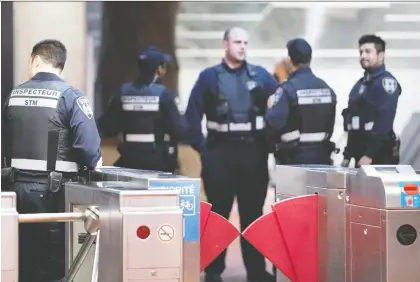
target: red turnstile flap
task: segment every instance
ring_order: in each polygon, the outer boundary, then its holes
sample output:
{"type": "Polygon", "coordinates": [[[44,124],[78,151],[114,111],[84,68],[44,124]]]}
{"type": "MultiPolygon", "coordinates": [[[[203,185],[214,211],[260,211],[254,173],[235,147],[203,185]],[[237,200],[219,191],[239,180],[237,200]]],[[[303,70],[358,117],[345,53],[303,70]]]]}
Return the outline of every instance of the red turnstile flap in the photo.
{"type": "Polygon", "coordinates": [[[235,240],[240,234],[240,233],[228,220],[221,216],[213,212],[210,212],[202,234],[200,240],[200,272],[202,272],[213,260],[235,240]]]}
{"type": "Polygon", "coordinates": [[[243,231],[242,236],[251,244],[264,256],[269,260],[279,269],[292,281],[297,281],[295,272],[281,232],[280,231],[278,221],[275,212],[271,212],[255,220],[248,228],[243,231]]]}
{"type": "Polygon", "coordinates": [[[293,267],[295,270],[297,279],[291,281],[298,282],[319,282],[318,263],[318,195],[308,195],[293,198],[281,201],[273,205],[273,211],[275,212],[280,230],[283,235],[284,242],[289,253],[293,267]]]}
{"type": "Polygon", "coordinates": [[[212,205],[211,204],[207,202],[201,201],[200,204],[200,235],[201,237],[205,229],[205,227],[207,223],[208,218],[210,215],[212,205]]]}

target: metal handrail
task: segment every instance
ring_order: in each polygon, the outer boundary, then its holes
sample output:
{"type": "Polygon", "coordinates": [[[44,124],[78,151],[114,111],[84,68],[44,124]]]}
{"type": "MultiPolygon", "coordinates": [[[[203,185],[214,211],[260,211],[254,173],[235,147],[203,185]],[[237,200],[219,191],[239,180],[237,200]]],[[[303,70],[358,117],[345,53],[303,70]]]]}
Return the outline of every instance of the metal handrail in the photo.
{"type": "Polygon", "coordinates": [[[71,212],[73,213],[51,213],[29,214],[19,214],[19,222],[22,223],[36,223],[57,222],[66,222],[81,221],[85,221],[86,217],[85,213],[77,212],[79,213],[75,213],[71,212]]]}

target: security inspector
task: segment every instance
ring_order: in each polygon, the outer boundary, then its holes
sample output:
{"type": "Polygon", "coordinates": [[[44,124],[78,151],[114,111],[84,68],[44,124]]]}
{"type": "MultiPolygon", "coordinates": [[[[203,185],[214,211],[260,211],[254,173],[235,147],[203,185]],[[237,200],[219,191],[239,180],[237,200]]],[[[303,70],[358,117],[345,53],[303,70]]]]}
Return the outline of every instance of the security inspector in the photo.
{"type": "Polygon", "coordinates": [[[375,35],[364,35],[359,40],[360,64],[365,71],[364,75],[355,85],[350,92],[348,106],[342,113],[344,122],[344,128],[348,133],[348,138],[347,145],[343,154],[344,158],[341,166],[348,166],[351,159],[354,158],[356,162],[356,166],[375,164],[398,164],[399,160],[399,140],[394,133],[393,126],[397,108],[399,96],[401,95],[402,89],[395,77],[387,70],[384,63],[385,57],[385,50],[386,44],[384,40],[375,35]]]}
{"type": "MultiPolygon", "coordinates": [[[[248,35],[246,31],[240,28],[232,28],[225,32],[223,40],[225,56],[221,64],[207,68],[201,72],[192,90],[185,115],[192,131],[192,147],[201,155],[202,169],[202,176],[207,197],[212,206],[213,211],[228,219],[236,195],[240,217],[241,230],[243,230],[261,215],[267,192],[268,182],[268,150],[264,130],[265,126],[264,119],[268,97],[275,91],[277,84],[272,75],[260,66],[250,64],[245,60],[248,41],[248,35]],[[201,123],[204,113],[207,119],[207,140],[203,136],[201,123]]],[[[265,258],[251,245],[243,239],[241,241],[242,253],[249,281],[274,281],[274,277],[265,271],[265,258]]],[[[221,275],[225,268],[225,260],[226,252],[224,252],[206,268],[205,282],[215,282],[222,281],[221,275]]]]}
{"type": "Polygon", "coordinates": [[[166,73],[166,64],[171,61],[171,56],[162,52],[158,47],[150,46],[139,54],[138,63],[140,74],[136,81],[123,84],[116,95],[112,99],[106,112],[98,121],[98,126],[103,136],[112,137],[122,132],[124,141],[119,147],[120,157],[115,164],[117,166],[136,169],[155,170],[170,172],[174,172],[177,167],[177,144],[184,138],[187,131],[187,124],[179,112],[176,102],[177,98],[175,94],[164,86],[160,80],[166,73]]]}
{"type": "MultiPolygon", "coordinates": [[[[14,191],[17,195],[17,207],[20,214],[65,212],[63,184],[70,180],[77,180],[78,172],[83,169],[92,169],[101,164],[100,139],[89,101],[80,91],[73,88],[60,77],[65,65],[67,56],[66,46],[56,40],[45,40],[38,43],[33,47],[30,59],[30,80],[16,87],[7,98],[2,120],[3,146],[2,190],[14,191]]],[[[61,279],[65,274],[65,238],[64,223],[39,223],[35,224],[21,224],[19,232],[19,282],[42,282],[61,279]]]]}
{"type": "Polygon", "coordinates": [[[281,84],[276,91],[270,98],[268,102],[269,109],[266,115],[267,129],[271,142],[275,144],[275,155],[277,163],[288,164],[331,164],[331,154],[335,149],[335,144],[330,141],[334,129],[336,109],[336,95],[333,90],[326,82],[314,75],[310,67],[312,56],[312,47],[303,39],[298,38],[287,42],[288,56],[286,66],[290,71],[287,81],[281,84]]]}

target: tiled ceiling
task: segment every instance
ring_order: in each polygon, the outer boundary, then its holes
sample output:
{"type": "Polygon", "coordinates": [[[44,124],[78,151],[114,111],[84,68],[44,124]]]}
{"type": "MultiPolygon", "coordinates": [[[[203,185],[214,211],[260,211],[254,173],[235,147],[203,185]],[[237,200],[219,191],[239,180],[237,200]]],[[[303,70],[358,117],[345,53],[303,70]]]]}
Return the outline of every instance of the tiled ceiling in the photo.
{"type": "Polygon", "coordinates": [[[326,3],[276,2],[237,3],[215,2],[182,2],[177,24],[177,41],[178,53],[181,63],[196,65],[204,63],[212,63],[222,55],[221,46],[221,38],[225,29],[234,26],[239,26],[248,30],[250,34],[250,55],[262,59],[272,59],[279,55],[274,49],[283,49],[287,41],[294,37],[305,37],[314,45],[314,49],[322,49],[324,52],[318,52],[318,56],[329,56],[339,54],[341,50],[345,49],[342,56],[358,56],[349,54],[357,47],[357,41],[360,35],[367,33],[375,33],[383,37],[386,41],[390,56],[420,57],[420,3],[361,2],[345,3],[334,2],[326,3]],[[340,49],[333,52],[324,49],[340,49]]]}
{"type": "MultiPolygon", "coordinates": [[[[287,2],[282,2],[182,2],[177,21],[177,45],[180,62],[184,65],[196,65],[209,64],[219,60],[222,54],[221,47],[221,38],[225,29],[234,26],[239,26],[248,30],[250,34],[250,56],[257,57],[260,61],[272,59],[281,55],[277,49],[283,49],[288,39],[295,37],[303,37],[309,40],[318,51],[315,55],[319,57],[352,57],[358,55],[352,51],[357,47],[357,38],[364,33],[377,33],[387,40],[388,57],[404,56],[409,59],[420,60],[420,3],[361,2],[343,3],[335,2],[319,3],[287,2]]],[[[93,37],[97,55],[101,42],[101,22],[102,2],[87,2],[88,33],[93,37]]]]}

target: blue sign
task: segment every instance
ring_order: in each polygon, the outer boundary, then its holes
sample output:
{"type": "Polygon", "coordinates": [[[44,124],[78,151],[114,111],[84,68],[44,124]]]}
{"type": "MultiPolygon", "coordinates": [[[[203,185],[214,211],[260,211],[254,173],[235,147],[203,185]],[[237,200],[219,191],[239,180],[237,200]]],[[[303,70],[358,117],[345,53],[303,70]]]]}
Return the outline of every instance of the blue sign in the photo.
{"type": "Polygon", "coordinates": [[[420,208],[420,194],[417,190],[417,194],[414,190],[413,193],[406,193],[404,186],[407,184],[412,184],[416,185],[420,188],[420,181],[407,181],[405,182],[400,182],[399,184],[401,191],[401,207],[403,207],[420,208]]]}
{"type": "Polygon", "coordinates": [[[201,180],[173,180],[175,179],[167,180],[157,179],[155,180],[151,179],[149,185],[149,189],[163,189],[176,190],[180,192],[180,206],[183,211],[184,219],[184,242],[198,242],[200,237],[200,190],[201,180]]]}

